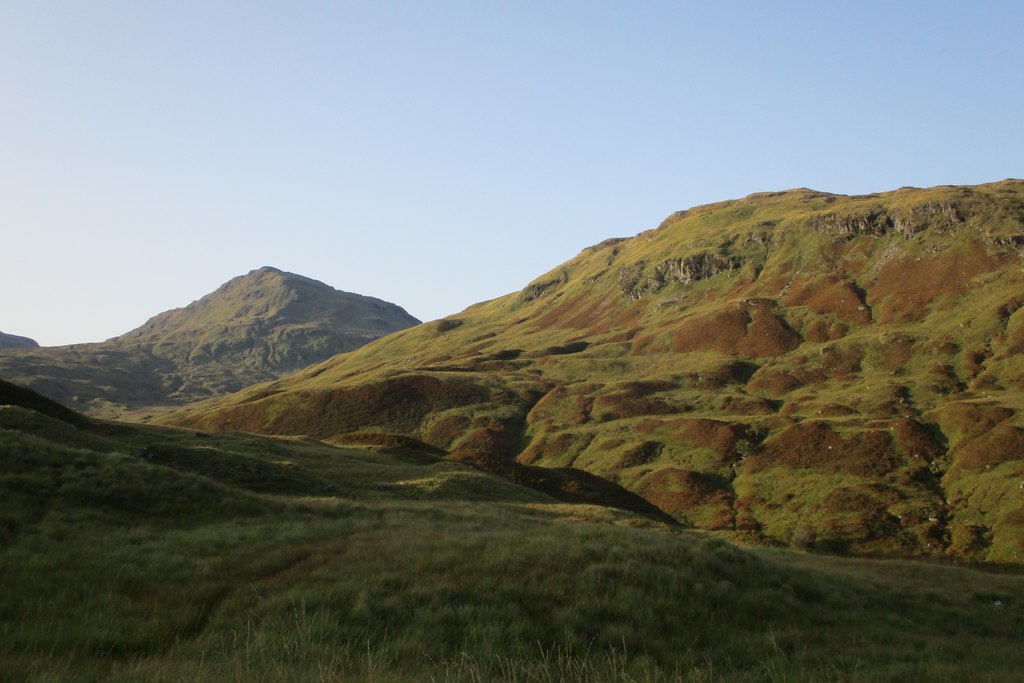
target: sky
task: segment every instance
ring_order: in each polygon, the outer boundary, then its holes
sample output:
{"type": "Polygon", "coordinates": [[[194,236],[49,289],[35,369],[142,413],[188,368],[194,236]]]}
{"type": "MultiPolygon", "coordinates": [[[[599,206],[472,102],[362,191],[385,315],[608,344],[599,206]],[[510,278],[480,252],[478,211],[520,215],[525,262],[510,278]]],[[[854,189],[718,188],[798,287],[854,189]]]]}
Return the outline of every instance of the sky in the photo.
{"type": "Polygon", "coordinates": [[[266,264],[399,304],[421,320],[435,319],[521,288],[591,244],[655,227],[672,211],[758,192],[804,187],[845,194],[944,184],[972,184],[1024,176],[1024,2],[717,2],[529,0],[406,1],[0,0],[0,330],[51,345],[98,341],[127,332],[161,311],[186,305],[234,277],[266,264]]]}

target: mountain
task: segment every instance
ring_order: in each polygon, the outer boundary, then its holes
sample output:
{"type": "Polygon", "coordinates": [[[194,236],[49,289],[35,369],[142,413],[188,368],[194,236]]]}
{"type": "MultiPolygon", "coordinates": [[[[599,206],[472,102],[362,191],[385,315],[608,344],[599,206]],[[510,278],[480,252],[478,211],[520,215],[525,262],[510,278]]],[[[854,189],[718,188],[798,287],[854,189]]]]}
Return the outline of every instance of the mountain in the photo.
{"type": "Polygon", "coordinates": [[[401,332],[288,377],[192,407],[167,419],[176,424],[205,429],[303,435],[345,443],[413,439],[479,466],[499,470],[512,463],[581,469],[626,487],[686,524],[758,542],[838,552],[955,557],[979,561],[1020,563],[1024,552],[1024,354],[1024,181],[1009,180],[971,187],[907,188],[880,194],[845,196],[803,189],[762,194],[676,212],[654,230],[597,244],[513,294],[471,307],[463,313],[401,332]]]}
{"type": "Polygon", "coordinates": [[[0,349],[10,349],[33,348],[39,347],[39,344],[34,340],[26,337],[8,334],[0,332],[0,349]]]}
{"type": "Polygon", "coordinates": [[[101,343],[0,352],[0,376],[36,390],[53,399],[101,416],[141,415],[238,390],[254,383],[274,379],[419,322],[398,306],[371,297],[339,291],[315,280],[265,266],[229,281],[214,292],[184,307],[159,314],[135,330],[101,343]]]}
{"type": "Polygon", "coordinates": [[[0,667],[5,681],[427,681],[806,681],[1016,681],[1024,664],[1019,628],[1024,620],[1024,575],[998,572],[904,561],[880,562],[734,545],[621,509],[568,502],[414,447],[332,447],[311,440],[206,432],[89,419],[17,386],[0,381],[0,568],[5,596],[0,611],[0,667]]]}

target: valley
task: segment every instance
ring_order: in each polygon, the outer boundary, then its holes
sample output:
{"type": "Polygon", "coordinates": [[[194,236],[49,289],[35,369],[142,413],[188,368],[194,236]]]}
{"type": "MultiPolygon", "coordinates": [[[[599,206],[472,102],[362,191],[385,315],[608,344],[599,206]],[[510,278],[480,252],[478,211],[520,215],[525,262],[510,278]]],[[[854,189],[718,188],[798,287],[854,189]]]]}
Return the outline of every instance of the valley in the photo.
{"type": "Polygon", "coordinates": [[[593,245],[522,289],[421,325],[392,303],[341,293],[311,279],[263,267],[191,305],[157,316],[133,332],[100,344],[0,351],[0,669],[14,681],[220,681],[764,681],[1016,680],[1023,664],[1018,643],[1024,620],[1024,181],[841,196],[803,189],[762,194],[674,213],[655,229],[593,245]]]}

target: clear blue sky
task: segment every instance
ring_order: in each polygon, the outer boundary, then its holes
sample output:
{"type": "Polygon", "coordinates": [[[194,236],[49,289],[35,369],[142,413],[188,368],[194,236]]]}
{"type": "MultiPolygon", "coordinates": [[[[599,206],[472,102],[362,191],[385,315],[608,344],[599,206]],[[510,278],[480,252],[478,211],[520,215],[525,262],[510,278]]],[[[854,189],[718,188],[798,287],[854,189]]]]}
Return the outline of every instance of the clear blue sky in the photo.
{"type": "Polygon", "coordinates": [[[421,319],[434,319],[511,291],[598,241],[654,227],[673,210],[757,192],[804,186],[840,193],[860,193],[913,185],[977,183],[1024,175],[1024,2],[673,2],[567,1],[301,2],[0,0],[0,330],[51,344],[96,341],[128,331],[159,311],[188,304],[232,277],[267,264],[306,275],[338,288],[393,300],[421,319]]]}

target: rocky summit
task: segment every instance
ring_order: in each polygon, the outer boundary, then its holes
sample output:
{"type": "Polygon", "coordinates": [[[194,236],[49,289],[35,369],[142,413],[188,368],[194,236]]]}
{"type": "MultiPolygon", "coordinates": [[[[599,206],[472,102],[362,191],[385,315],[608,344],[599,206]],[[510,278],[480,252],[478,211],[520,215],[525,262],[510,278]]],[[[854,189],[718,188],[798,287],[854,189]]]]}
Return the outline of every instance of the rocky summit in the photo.
{"type": "Polygon", "coordinates": [[[108,417],[135,417],[238,390],[255,383],[275,379],[419,322],[398,306],[372,297],[339,291],[319,281],[266,266],[234,279],[186,307],[161,313],[131,332],[101,343],[0,352],[0,376],[93,415],[108,417]]]}
{"type": "Polygon", "coordinates": [[[595,245],[514,293],[388,337],[290,376],[181,411],[169,419],[196,428],[310,436],[342,443],[416,443],[495,471],[518,465],[582,471],[618,484],[686,524],[758,542],[844,553],[955,557],[982,561],[1019,563],[1024,557],[1024,181],[1011,180],[972,187],[907,188],[880,194],[845,196],[803,189],[762,194],[673,213],[656,229],[595,245]]]}

